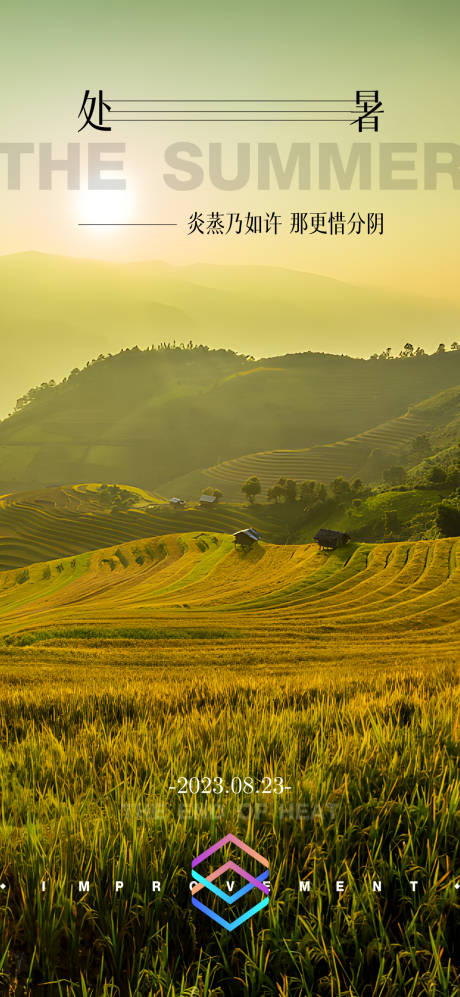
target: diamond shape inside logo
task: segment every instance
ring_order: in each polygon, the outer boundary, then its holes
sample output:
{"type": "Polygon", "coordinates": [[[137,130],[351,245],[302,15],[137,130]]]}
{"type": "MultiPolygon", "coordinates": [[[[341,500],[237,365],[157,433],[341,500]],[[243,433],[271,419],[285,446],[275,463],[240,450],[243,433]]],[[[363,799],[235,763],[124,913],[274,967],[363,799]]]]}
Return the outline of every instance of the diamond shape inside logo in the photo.
{"type": "Polygon", "coordinates": [[[269,886],[264,882],[269,877],[268,861],[262,856],[239,839],[230,833],[199,855],[192,862],[192,876],[197,883],[192,893],[192,904],[221,926],[232,931],[269,904],[269,886]],[[264,867],[261,873],[254,876],[232,861],[228,861],[204,878],[196,868],[213,854],[228,844],[232,843],[249,856],[254,859],[264,867]],[[262,894],[262,898],[254,906],[247,910],[233,921],[229,921],[197,899],[196,894],[205,888],[229,905],[233,904],[252,890],[257,889],[262,894]],[[217,886],[214,881],[229,869],[239,874],[247,883],[234,894],[217,886]]]}

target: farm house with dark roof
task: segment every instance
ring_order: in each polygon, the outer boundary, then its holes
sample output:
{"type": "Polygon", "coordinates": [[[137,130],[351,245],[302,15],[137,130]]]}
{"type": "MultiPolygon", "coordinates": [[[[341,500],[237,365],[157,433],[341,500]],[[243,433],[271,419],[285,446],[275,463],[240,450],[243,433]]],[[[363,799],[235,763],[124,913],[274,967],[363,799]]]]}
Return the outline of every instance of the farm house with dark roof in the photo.
{"type": "Polygon", "coordinates": [[[243,547],[250,547],[261,539],[261,534],[253,528],[248,528],[238,531],[233,534],[234,538],[235,546],[238,544],[243,547]]]}
{"type": "Polygon", "coordinates": [[[347,533],[332,530],[324,528],[319,529],[314,538],[317,542],[320,548],[325,549],[336,549],[346,545],[351,538],[347,533]]]}

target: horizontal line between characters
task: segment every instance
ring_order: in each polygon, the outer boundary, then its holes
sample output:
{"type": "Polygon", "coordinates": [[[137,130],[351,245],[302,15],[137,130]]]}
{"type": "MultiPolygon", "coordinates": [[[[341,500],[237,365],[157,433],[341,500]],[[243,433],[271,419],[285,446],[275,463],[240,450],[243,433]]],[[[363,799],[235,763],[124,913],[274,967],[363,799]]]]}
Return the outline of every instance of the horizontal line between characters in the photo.
{"type": "Polygon", "coordinates": [[[120,99],[107,97],[106,100],[115,103],[217,103],[303,103],[328,103],[332,104],[339,103],[354,103],[353,99],[325,99],[321,100],[309,99],[292,99],[288,98],[280,99],[259,99],[255,98],[247,99],[242,98],[222,99],[219,98],[209,99],[196,98],[192,99],[181,99],[177,98],[173,99],[154,98],[150,99],[120,99]]]}
{"type": "MultiPolygon", "coordinates": [[[[300,109],[283,108],[269,109],[265,109],[260,108],[252,109],[244,109],[236,107],[232,109],[222,108],[224,109],[215,108],[209,109],[201,108],[197,108],[196,112],[192,109],[184,109],[189,115],[197,112],[209,114],[218,110],[222,113],[227,114],[237,112],[246,114],[253,113],[275,113],[289,114],[300,113],[300,109]]],[[[357,114],[357,106],[347,109],[334,109],[335,113],[345,114],[357,114]]],[[[128,109],[115,109],[115,113],[138,113],[138,108],[128,109]]],[[[171,113],[174,109],[170,108],[166,109],[158,108],[152,108],[152,113],[171,113]]],[[[317,110],[309,108],[304,110],[308,113],[327,113],[326,109],[317,110]]],[[[141,113],[150,113],[148,109],[144,109],[141,113]]],[[[180,113],[181,108],[175,113],[180,113]]]]}
{"type": "Polygon", "coordinates": [[[132,227],[177,227],[178,223],[138,223],[106,222],[93,222],[89,223],[78,223],[78,227],[101,227],[105,226],[132,227]]]}
{"type": "MultiPolygon", "coordinates": [[[[326,122],[330,123],[337,122],[343,123],[347,120],[343,118],[323,118],[313,119],[291,118],[231,118],[183,118],[161,118],[119,119],[110,117],[111,122],[122,122],[126,123],[131,122],[177,122],[181,123],[186,122],[220,122],[224,123],[231,122],[259,122],[263,123],[268,122],[284,122],[289,123],[302,122],[308,123],[326,122]]],[[[103,120],[108,121],[109,117],[103,120]]]]}

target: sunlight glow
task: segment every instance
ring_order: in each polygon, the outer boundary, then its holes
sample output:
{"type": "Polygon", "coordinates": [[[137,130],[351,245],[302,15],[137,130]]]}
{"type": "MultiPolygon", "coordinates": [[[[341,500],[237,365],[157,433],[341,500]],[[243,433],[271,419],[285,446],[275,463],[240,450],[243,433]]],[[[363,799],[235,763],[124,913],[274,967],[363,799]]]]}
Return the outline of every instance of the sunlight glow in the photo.
{"type": "Polygon", "coordinates": [[[81,190],[77,202],[77,212],[79,224],[88,226],[88,231],[101,232],[113,231],[113,225],[136,221],[134,217],[134,199],[130,190],[116,191],[95,191],[81,190]]]}

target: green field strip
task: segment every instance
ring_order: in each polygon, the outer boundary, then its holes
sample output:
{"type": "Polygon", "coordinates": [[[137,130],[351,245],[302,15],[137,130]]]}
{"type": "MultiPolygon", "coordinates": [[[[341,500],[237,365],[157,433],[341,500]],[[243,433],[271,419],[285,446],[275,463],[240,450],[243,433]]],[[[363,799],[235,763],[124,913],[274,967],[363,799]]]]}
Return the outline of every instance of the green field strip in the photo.
{"type": "MultiPolygon", "coordinates": [[[[47,600],[54,595],[84,576],[88,570],[90,555],[81,555],[75,558],[76,564],[75,568],[70,567],[70,559],[62,561],[64,570],[47,583],[45,580],[32,577],[20,586],[16,584],[14,588],[5,591],[5,589],[0,590],[1,607],[0,628],[3,628],[4,606],[7,610],[6,619],[12,613],[24,606],[34,605],[37,601],[47,600]]],[[[47,562],[52,572],[56,568],[56,562],[47,562]]],[[[45,564],[33,567],[41,570],[45,569],[45,564]]]]}
{"type": "Polygon", "coordinates": [[[354,575],[356,570],[364,571],[367,566],[367,560],[370,549],[370,545],[360,545],[353,553],[351,557],[345,553],[344,549],[335,552],[327,557],[321,566],[315,571],[308,574],[306,578],[275,593],[271,592],[259,599],[248,601],[241,606],[237,605],[234,609],[250,609],[262,607],[275,606],[280,607],[286,604],[292,604],[295,596],[296,603],[309,599],[311,593],[321,592],[325,588],[333,586],[354,575]]]}
{"type": "MultiPolygon", "coordinates": [[[[390,563],[386,565],[384,570],[374,575],[371,579],[349,586],[350,598],[346,598],[349,593],[345,592],[345,599],[341,598],[341,610],[348,611],[355,607],[359,608],[362,598],[365,598],[367,605],[386,602],[399,601],[405,590],[409,590],[418,579],[425,569],[428,552],[428,544],[425,550],[421,549],[414,545],[409,545],[406,551],[402,550],[400,555],[397,547],[390,563]]],[[[332,596],[330,601],[325,598],[321,601],[322,608],[326,609],[329,605],[333,605],[335,600],[332,596]]]]}
{"type": "Polygon", "coordinates": [[[307,600],[315,608],[319,603],[322,609],[334,608],[339,601],[341,607],[361,602],[362,597],[368,601],[370,593],[371,599],[376,596],[380,589],[380,583],[383,588],[390,584],[389,579],[397,578],[405,566],[410,545],[406,546],[402,543],[397,545],[377,545],[371,552],[367,562],[366,568],[353,576],[339,582],[335,586],[322,591],[307,600]]]}
{"type": "Polygon", "coordinates": [[[426,559],[426,553],[417,559],[417,549],[414,542],[403,542],[385,545],[376,545],[369,559],[367,572],[360,579],[356,578],[346,585],[346,591],[342,594],[339,587],[333,590],[330,601],[326,596],[322,596],[322,604],[327,605],[338,597],[341,599],[350,592],[350,603],[360,601],[361,597],[367,599],[374,596],[380,599],[380,594],[393,587],[406,584],[404,580],[400,584],[400,579],[409,568],[416,579],[419,575],[419,565],[423,571],[426,559]]]}
{"type": "MultiPolygon", "coordinates": [[[[436,584],[420,592],[415,591],[416,585],[404,601],[399,600],[397,606],[379,607],[377,613],[372,606],[370,610],[362,609],[354,614],[353,621],[353,626],[371,622],[383,624],[389,616],[394,626],[404,618],[419,615],[425,611],[425,607],[430,609],[436,605],[441,612],[444,606],[459,601],[450,599],[450,589],[455,587],[455,583],[448,577],[444,577],[450,554],[450,549],[446,549],[433,565],[433,571],[440,572],[440,577],[436,584]]],[[[340,625],[342,617],[338,614],[336,624],[340,625]]]]}
{"type": "MultiPolygon", "coordinates": [[[[207,511],[162,515],[135,513],[136,527],[145,531],[143,537],[116,538],[114,542],[78,556],[73,550],[68,556],[28,566],[30,577],[20,585],[21,570],[14,568],[0,574],[0,606],[2,634],[47,627],[95,626],[100,627],[163,626],[165,621],[204,627],[231,627],[248,636],[247,640],[283,653],[286,639],[300,646],[305,640],[314,641],[319,653],[322,639],[339,643],[344,640],[405,638],[415,645],[424,641],[436,626],[448,628],[455,649],[459,624],[460,578],[460,543],[454,540],[392,542],[384,544],[353,544],[329,554],[319,552],[315,544],[275,545],[263,542],[247,552],[235,550],[232,537],[220,525],[229,518],[229,509],[216,510],[211,530],[207,511]],[[166,535],[150,534],[147,528],[153,518],[159,530],[164,521],[169,529],[166,535]],[[188,526],[183,532],[178,528],[182,519],[188,526]],[[49,579],[43,577],[45,569],[52,573],[49,579]],[[63,572],[57,574],[58,563],[62,562],[63,572]],[[207,524],[205,529],[199,530],[200,520],[207,524]],[[173,522],[177,532],[170,533],[173,522]]],[[[59,532],[72,517],[69,513],[57,518],[52,510],[33,510],[34,531],[39,523],[59,532]]],[[[107,525],[108,514],[98,512],[93,522],[97,530],[107,525]]],[[[116,515],[132,533],[133,516],[123,511],[116,515]]],[[[20,508],[19,515],[28,517],[32,509],[20,508]]]]}

